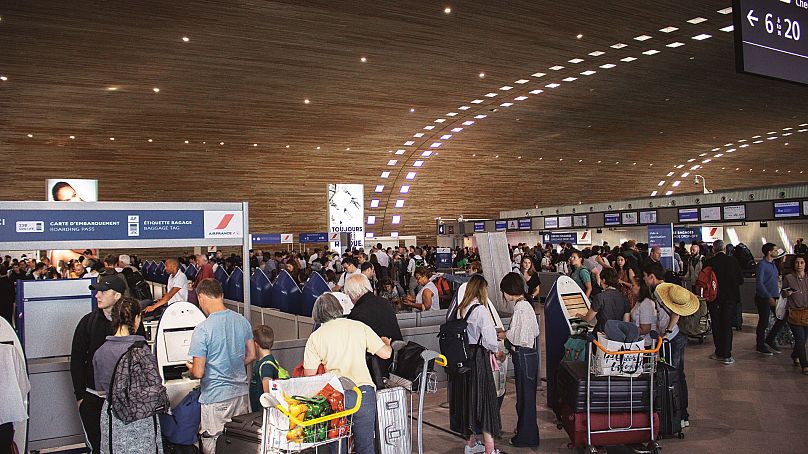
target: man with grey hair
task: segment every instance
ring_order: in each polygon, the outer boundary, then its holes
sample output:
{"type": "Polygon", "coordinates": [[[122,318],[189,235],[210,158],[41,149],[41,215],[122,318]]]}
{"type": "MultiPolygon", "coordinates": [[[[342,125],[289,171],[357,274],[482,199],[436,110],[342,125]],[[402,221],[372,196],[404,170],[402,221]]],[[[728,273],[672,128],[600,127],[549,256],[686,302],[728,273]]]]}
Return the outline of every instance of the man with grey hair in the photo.
{"type": "MultiPolygon", "coordinates": [[[[316,375],[318,367],[322,364],[326,371],[352,380],[363,394],[359,410],[352,417],[352,432],[357,453],[375,453],[374,436],[376,425],[376,395],[374,383],[367,367],[366,354],[375,355],[382,359],[388,359],[392,356],[391,340],[385,337],[381,338],[368,326],[360,322],[344,318],[342,306],[334,295],[326,293],[318,297],[314,305],[312,316],[315,322],[322,325],[308,337],[304,352],[304,375],[311,376],[316,375]]],[[[349,390],[345,395],[345,408],[352,408],[356,402],[356,395],[349,390]]]]}
{"type": "Polygon", "coordinates": [[[718,296],[717,300],[708,304],[715,348],[715,352],[709,357],[726,365],[731,365],[735,363],[732,353],[733,335],[732,328],[736,315],[737,307],[740,302],[740,287],[744,281],[743,275],[740,266],[735,258],[725,253],[725,243],[721,240],[717,240],[712,244],[715,255],[704,262],[704,268],[711,267],[716,277],[718,288],[718,296]]]}

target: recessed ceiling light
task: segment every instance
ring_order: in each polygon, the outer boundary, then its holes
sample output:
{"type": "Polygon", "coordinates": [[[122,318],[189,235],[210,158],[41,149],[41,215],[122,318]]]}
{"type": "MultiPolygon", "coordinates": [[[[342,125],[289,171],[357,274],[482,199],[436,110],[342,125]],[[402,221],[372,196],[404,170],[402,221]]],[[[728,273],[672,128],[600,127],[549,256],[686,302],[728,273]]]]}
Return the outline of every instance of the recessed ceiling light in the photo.
{"type": "Polygon", "coordinates": [[[633,39],[641,42],[651,39],[652,39],[652,37],[648,35],[641,35],[636,37],[633,39]]]}
{"type": "Polygon", "coordinates": [[[438,148],[443,144],[440,142],[433,142],[430,146],[430,148],[438,148]]]}
{"type": "Polygon", "coordinates": [[[707,19],[702,17],[697,17],[687,21],[687,22],[696,25],[694,24],[698,24],[707,21],[707,19]]]}
{"type": "Polygon", "coordinates": [[[658,53],[660,53],[660,51],[653,49],[652,49],[642,52],[644,55],[654,55],[658,53]]]}
{"type": "Polygon", "coordinates": [[[367,224],[371,225],[375,224],[376,216],[372,215],[369,215],[367,218],[367,224]]]}
{"type": "Polygon", "coordinates": [[[609,47],[616,49],[621,49],[627,47],[627,44],[621,43],[617,43],[609,47]]]}
{"type": "Polygon", "coordinates": [[[224,144],[224,142],[222,141],[218,143],[220,144],[218,145],[223,146],[224,144]]]}
{"type": "Polygon", "coordinates": [[[508,85],[498,88],[502,91],[508,91],[514,88],[511,86],[507,86],[508,85]]]}
{"type": "Polygon", "coordinates": [[[467,120],[462,123],[462,125],[467,126],[473,125],[475,122],[471,120],[467,120]]]}
{"type": "Polygon", "coordinates": [[[254,142],[253,147],[257,147],[258,145],[259,144],[255,143],[254,142]]]}
{"type": "Polygon", "coordinates": [[[402,199],[398,199],[395,204],[395,207],[398,208],[402,208],[404,205],[404,200],[402,199]]]}
{"type": "Polygon", "coordinates": [[[487,117],[487,115],[483,114],[479,114],[474,116],[475,119],[483,119],[487,117]]]}
{"type": "Polygon", "coordinates": [[[412,141],[406,141],[405,143],[404,141],[404,146],[411,146],[416,142],[412,141]]]}
{"type": "Polygon", "coordinates": [[[732,7],[729,7],[716,11],[720,14],[726,15],[732,13],[732,7]]]}
{"type": "Polygon", "coordinates": [[[372,199],[370,202],[370,207],[373,208],[378,208],[379,204],[379,199],[372,199]]]}
{"type": "Polygon", "coordinates": [[[442,118],[439,118],[433,121],[436,123],[444,123],[446,120],[442,118]]]}
{"type": "Polygon", "coordinates": [[[114,141],[116,139],[114,137],[110,137],[109,139],[110,141],[114,141]]]}
{"type": "Polygon", "coordinates": [[[390,174],[390,172],[388,171],[383,171],[381,174],[381,178],[384,179],[385,179],[389,178],[390,174]]]}
{"type": "Polygon", "coordinates": [[[571,82],[577,80],[577,78],[573,77],[569,77],[562,79],[562,81],[567,82],[571,82]]]}
{"type": "Polygon", "coordinates": [[[655,190],[651,192],[650,196],[653,197],[657,195],[657,191],[655,190]]]}
{"type": "Polygon", "coordinates": [[[630,57],[625,57],[620,60],[620,61],[625,62],[631,62],[637,60],[637,58],[628,56],[630,57]]]}
{"type": "Polygon", "coordinates": [[[580,73],[581,75],[590,76],[596,73],[596,71],[592,70],[588,70],[580,73]]]}
{"type": "Polygon", "coordinates": [[[317,146],[316,149],[319,150],[322,148],[319,146],[317,146]]]}
{"type": "Polygon", "coordinates": [[[424,161],[422,160],[417,160],[413,163],[413,167],[422,167],[424,163],[424,161]]]}
{"type": "Polygon", "coordinates": [[[446,135],[442,135],[440,139],[443,140],[448,140],[453,136],[450,134],[444,134],[446,135]]]}
{"type": "Polygon", "coordinates": [[[379,193],[383,192],[384,188],[384,185],[377,185],[375,188],[375,192],[378,193],[379,193]]]}
{"type": "Polygon", "coordinates": [[[188,42],[191,40],[186,36],[184,36],[181,38],[183,42],[188,42]]]}
{"type": "Polygon", "coordinates": [[[304,99],[304,104],[310,104],[310,100],[307,98],[308,99],[304,99]]]}
{"type": "Polygon", "coordinates": [[[522,157],[523,156],[518,156],[517,159],[521,159],[522,157]]]}
{"type": "Polygon", "coordinates": [[[423,157],[427,157],[431,156],[432,152],[433,151],[427,150],[426,150],[422,152],[421,156],[423,157]]]}
{"type": "Polygon", "coordinates": [[[413,137],[418,138],[420,138],[424,136],[424,133],[419,133],[421,132],[414,134],[413,137]]]}
{"type": "Polygon", "coordinates": [[[31,133],[27,134],[28,139],[29,138],[33,138],[33,134],[29,134],[31,133]]]}
{"type": "Polygon", "coordinates": [[[547,88],[556,88],[560,86],[560,84],[556,83],[551,83],[545,86],[547,88]]]}
{"type": "Polygon", "coordinates": [[[115,91],[119,88],[115,87],[108,87],[108,89],[107,87],[108,91],[115,91]]]}
{"type": "Polygon", "coordinates": [[[364,63],[367,62],[367,58],[363,56],[363,57],[360,58],[360,62],[364,63]]]}
{"type": "Polygon", "coordinates": [[[189,144],[189,140],[185,140],[184,142],[185,144],[189,144]]]}
{"type": "Polygon", "coordinates": [[[558,71],[564,69],[564,66],[558,65],[548,68],[551,70],[558,71]]]}
{"type": "Polygon", "coordinates": [[[605,65],[601,65],[600,68],[605,69],[610,69],[615,67],[617,65],[613,64],[603,64],[605,65]]]}
{"type": "Polygon", "coordinates": [[[478,75],[479,78],[483,78],[485,77],[485,73],[484,72],[480,72],[478,75]]]}
{"type": "Polygon", "coordinates": [[[450,14],[452,11],[451,7],[445,7],[444,9],[444,13],[446,14],[450,14]]]}
{"type": "Polygon", "coordinates": [[[146,140],[148,141],[146,142],[152,143],[153,141],[154,140],[150,138],[146,140]]]}
{"type": "Polygon", "coordinates": [[[409,192],[410,186],[408,185],[402,185],[400,189],[400,193],[407,193],[409,192]]]}
{"type": "Polygon", "coordinates": [[[159,93],[160,91],[160,89],[156,87],[152,89],[154,91],[152,92],[159,93]]]}
{"type": "Polygon", "coordinates": [[[711,37],[711,35],[707,34],[700,34],[693,37],[692,38],[693,40],[697,40],[699,41],[707,39],[711,37]]]}
{"type": "Polygon", "coordinates": [[[582,39],[583,38],[583,34],[579,34],[575,37],[578,39],[582,39]]]}
{"type": "Polygon", "coordinates": [[[543,77],[547,74],[546,73],[539,72],[531,74],[532,77],[536,77],[538,78],[543,77]]]}
{"type": "Polygon", "coordinates": [[[678,28],[676,27],[670,26],[661,29],[658,31],[665,33],[670,33],[678,30],[678,28]]]}
{"type": "Polygon", "coordinates": [[[671,190],[667,190],[669,191],[666,191],[665,195],[668,196],[672,195],[673,193],[673,191],[671,190]]]}
{"type": "Polygon", "coordinates": [[[405,154],[405,150],[401,149],[398,149],[394,154],[398,155],[402,155],[405,154]]]}
{"type": "Polygon", "coordinates": [[[602,55],[606,53],[602,51],[592,51],[594,52],[590,52],[588,55],[595,57],[601,56],[602,55]]]}
{"type": "Polygon", "coordinates": [[[387,165],[390,166],[395,166],[397,164],[397,160],[393,159],[392,159],[388,161],[387,165]]]}
{"type": "Polygon", "coordinates": [[[534,89],[536,90],[532,90],[528,93],[533,94],[539,94],[543,93],[543,90],[539,89],[534,89]]]}
{"type": "Polygon", "coordinates": [[[7,76],[0,76],[0,81],[6,81],[8,80],[7,76]]]}
{"type": "Polygon", "coordinates": [[[499,94],[492,92],[490,92],[486,94],[485,97],[489,97],[490,98],[495,97],[499,94]]]}
{"type": "Polygon", "coordinates": [[[529,82],[529,80],[525,79],[520,79],[513,82],[516,84],[524,84],[529,82]]]}
{"type": "Polygon", "coordinates": [[[568,61],[570,63],[577,64],[583,62],[584,60],[579,58],[575,58],[568,61]]]}
{"type": "Polygon", "coordinates": [[[458,110],[462,110],[464,111],[469,109],[471,107],[467,106],[462,106],[458,107],[458,110]]]}
{"type": "Polygon", "coordinates": [[[70,137],[69,135],[69,139],[75,139],[75,136],[71,135],[70,137]]]}
{"type": "Polygon", "coordinates": [[[430,130],[434,129],[435,126],[433,125],[428,125],[423,128],[425,130],[430,130]]]}
{"type": "Polygon", "coordinates": [[[519,101],[525,100],[529,98],[526,96],[520,96],[515,98],[514,99],[514,100],[519,101]]]}
{"type": "Polygon", "coordinates": [[[285,148],[289,149],[290,147],[290,145],[285,145],[285,148]]]}
{"type": "Polygon", "coordinates": [[[495,155],[495,158],[498,158],[499,156],[500,155],[495,155]]]}
{"type": "Polygon", "coordinates": [[[456,133],[460,132],[464,129],[460,127],[456,127],[451,130],[451,132],[456,133]]]}
{"type": "Polygon", "coordinates": [[[669,177],[673,176],[674,174],[674,172],[668,172],[666,176],[669,177]]]}
{"type": "Polygon", "coordinates": [[[664,180],[660,180],[658,184],[659,187],[664,186],[664,185],[666,181],[664,180]]]}
{"type": "Polygon", "coordinates": [[[686,44],[679,42],[673,42],[668,44],[667,43],[666,47],[673,48],[684,46],[686,44]]]}
{"type": "Polygon", "coordinates": [[[725,32],[733,32],[734,30],[734,25],[731,25],[724,27],[720,29],[720,31],[725,32]]]}
{"type": "Polygon", "coordinates": [[[484,102],[484,100],[480,99],[476,99],[470,102],[473,104],[480,104],[484,102]]]}
{"type": "Polygon", "coordinates": [[[681,183],[681,181],[677,180],[678,181],[674,181],[672,185],[674,187],[678,187],[681,183]]]}
{"type": "Polygon", "coordinates": [[[500,104],[501,107],[509,107],[513,105],[513,103],[508,102],[500,104]]]}
{"type": "Polygon", "coordinates": [[[415,179],[416,175],[416,172],[408,172],[405,178],[408,180],[412,180],[415,179]]]}

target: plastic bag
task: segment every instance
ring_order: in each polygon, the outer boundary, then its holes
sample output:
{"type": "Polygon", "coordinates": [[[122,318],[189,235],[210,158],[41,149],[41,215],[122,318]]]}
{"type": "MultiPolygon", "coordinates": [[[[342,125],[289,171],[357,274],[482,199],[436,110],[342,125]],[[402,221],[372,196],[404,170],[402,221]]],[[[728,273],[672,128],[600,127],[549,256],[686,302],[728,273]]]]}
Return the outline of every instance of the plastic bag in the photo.
{"type": "Polygon", "coordinates": [[[781,296],[780,296],[776,304],[775,311],[776,316],[778,320],[784,320],[787,315],[787,299],[781,296]]]}

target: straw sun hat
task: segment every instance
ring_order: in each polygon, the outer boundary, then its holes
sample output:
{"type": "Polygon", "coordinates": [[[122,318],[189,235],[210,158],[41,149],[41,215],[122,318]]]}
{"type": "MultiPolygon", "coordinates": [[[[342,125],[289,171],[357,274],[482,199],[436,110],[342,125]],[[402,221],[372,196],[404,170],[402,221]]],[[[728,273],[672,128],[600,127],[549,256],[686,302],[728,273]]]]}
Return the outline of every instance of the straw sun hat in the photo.
{"type": "Polygon", "coordinates": [[[674,284],[666,283],[662,283],[657,286],[655,292],[664,305],[673,312],[681,316],[688,316],[694,314],[699,309],[700,303],[698,297],[683,287],[674,284]]]}

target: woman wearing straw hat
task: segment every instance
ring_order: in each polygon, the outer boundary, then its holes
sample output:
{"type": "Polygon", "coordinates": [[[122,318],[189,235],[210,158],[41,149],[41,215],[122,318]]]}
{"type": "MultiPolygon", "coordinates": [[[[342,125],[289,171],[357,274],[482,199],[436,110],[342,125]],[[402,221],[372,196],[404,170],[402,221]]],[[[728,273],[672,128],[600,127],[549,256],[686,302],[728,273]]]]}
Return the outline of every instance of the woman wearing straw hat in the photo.
{"type": "Polygon", "coordinates": [[[657,326],[661,330],[664,326],[663,337],[670,342],[670,353],[669,364],[677,369],[677,373],[680,390],[679,394],[682,412],[682,427],[689,427],[688,398],[688,389],[684,370],[685,360],[685,350],[688,341],[686,336],[679,333],[678,323],[680,316],[688,316],[694,314],[699,308],[699,298],[683,287],[677,285],[663,282],[665,271],[660,263],[650,263],[643,268],[644,281],[653,292],[657,305],[658,321],[657,326]]]}

